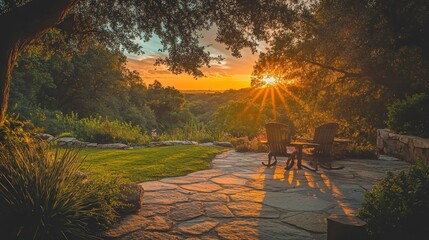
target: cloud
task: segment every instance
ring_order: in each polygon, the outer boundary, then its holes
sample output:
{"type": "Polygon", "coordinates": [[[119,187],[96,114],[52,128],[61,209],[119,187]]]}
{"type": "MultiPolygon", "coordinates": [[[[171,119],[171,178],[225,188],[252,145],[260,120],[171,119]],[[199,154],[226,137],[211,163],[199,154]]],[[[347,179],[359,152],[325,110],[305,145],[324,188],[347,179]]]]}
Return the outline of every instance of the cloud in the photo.
{"type": "Polygon", "coordinates": [[[145,55],[136,55],[125,53],[128,58],[127,67],[132,70],[136,70],[145,82],[151,84],[154,80],[158,80],[164,85],[173,86],[182,90],[219,90],[244,88],[250,86],[250,76],[253,70],[253,66],[257,60],[258,56],[251,53],[249,49],[242,50],[242,58],[234,58],[224,45],[215,41],[216,35],[215,28],[202,33],[204,37],[201,40],[201,45],[211,45],[206,49],[214,56],[222,55],[225,59],[219,63],[217,62],[212,62],[210,67],[203,67],[202,71],[207,76],[196,80],[194,77],[187,74],[182,74],[176,75],[169,72],[167,66],[154,66],[156,59],[167,54],[158,51],[162,46],[158,37],[154,36],[154,38],[147,42],[140,40],[135,40],[144,47],[145,55]]]}

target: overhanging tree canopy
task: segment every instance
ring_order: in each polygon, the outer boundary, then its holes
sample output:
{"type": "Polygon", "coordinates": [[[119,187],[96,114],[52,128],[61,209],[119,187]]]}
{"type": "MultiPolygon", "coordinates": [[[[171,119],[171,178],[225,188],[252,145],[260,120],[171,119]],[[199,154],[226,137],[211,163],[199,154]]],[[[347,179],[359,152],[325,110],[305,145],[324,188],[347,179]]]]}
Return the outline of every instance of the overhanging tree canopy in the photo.
{"type": "Polygon", "coordinates": [[[295,12],[295,18],[276,33],[270,44],[271,48],[265,54],[261,54],[258,66],[255,69],[255,75],[263,75],[268,70],[272,71],[274,75],[281,76],[287,79],[300,79],[314,82],[323,80],[344,83],[355,81],[369,81],[375,86],[386,88],[397,97],[402,97],[406,95],[429,90],[429,2],[424,0],[320,0],[314,4],[295,12]]]}
{"type": "Polygon", "coordinates": [[[133,40],[140,37],[147,41],[155,34],[160,38],[163,45],[163,50],[169,53],[168,57],[157,61],[161,64],[166,64],[172,72],[177,73],[187,72],[196,76],[201,76],[200,66],[208,65],[212,60],[219,60],[219,57],[213,57],[199,42],[201,31],[217,26],[217,41],[226,44],[235,56],[240,57],[240,49],[248,47],[255,51],[258,41],[268,40],[269,34],[274,33],[277,28],[292,17],[289,1],[279,0],[149,0],[142,1],[133,0],[0,0],[0,30],[1,34],[0,43],[0,120],[3,121],[6,113],[10,86],[10,74],[17,57],[23,49],[52,29],[59,29],[68,33],[70,42],[76,49],[86,36],[91,36],[113,48],[123,48],[131,52],[136,52],[140,50],[133,40]]]}

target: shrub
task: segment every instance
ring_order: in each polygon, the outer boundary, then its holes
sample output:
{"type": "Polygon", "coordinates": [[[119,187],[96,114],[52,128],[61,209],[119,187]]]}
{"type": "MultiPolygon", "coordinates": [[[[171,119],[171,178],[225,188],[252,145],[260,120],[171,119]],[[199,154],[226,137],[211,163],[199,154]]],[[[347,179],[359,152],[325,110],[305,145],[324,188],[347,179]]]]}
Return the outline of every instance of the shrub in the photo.
{"type": "Polygon", "coordinates": [[[368,229],[370,236],[374,239],[411,239],[420,239],[428,234],[427,225],[429,221],[429,167],[419,164],[412,168],[395,175],[392,172],[369,192],[365,196],[363,207],[358,215],[368,223],[368,229]]]}
{"type": "Polygon", "coordinates": [[[257,137],[256,137],[251,140],[250,140],[248,144],[249,148],[249,151],[254,152],[268,152],[269,150],[267,145],[261,143],[261,139],[260,139],[257,137]]]}
{"type": "Polygon", "coordinates": [[[142,132],[142,129],[138,126],[133,126],[132,124],[116,120],[110,120],[106,118],[100,117],[102,116],[85,118],[79,119],[76,114],[66,115],[58,114],[57,119],[63,126],[64,131],[71,132],[72,135],[80,140],[99,143],[114,143],[118,142],[131,145],[142,145],[150,143],[150,137],[142,132]]]}
{"type": "Polygon", "coordinates": [[[249,148],[247,144],[240,144],[234,147],[237,153],[238,152],[249,152],[249,148]]]}
{"type": "Polygon", "coordinates": [[[193,121],[194,122],[187,122],[183,128],[176,128],[173,132],[160,135],[159,140],[163,141],[168,140],[187,140],[196,141],[199,143],[203,143],[217,141],[229,141],[229,135],[222,131],[218,130],[214,130],[210,129],[204,124],[193,121]]]}
{"type": "Polygon", "coordinates": [[[18,117],[18,115],[10,115],[8,116],[7,116],[5,121],[3,125],[0,125],[0,143],[5,143],[10,141],[21,142],[26,142],[31,138],[29,130],[35,131],[35,128],[31,121],[20,121],[18,117]]]}
{"type": "Polygon", "coordinates": [[[0,152],[0,230],[4,239],[93,239],[97,230],[113,222],[116,217],[114,209],[118,202],[116,197],[117,195],[114,187],[95,181],[83,181],[78,174],[78,170],[81,164],[77,151],[70,150],[51,152],[43,143],[31,142],[26,144],[4,143],[0,152]]]}
{"type": "Polygon", "coordinates": [[[258,136],[253,138],[250,140],[246,137],[235,138],[231,139],[231,143],[234,147],[234,149],[238,152],[266,152],[268,151],[268,147],[264,144],[261,143],[261,140],[265,139],[262,135],[258,135],[258,136]]]}
{"type": "Polygon", "coordinates": [[[377,157],[376,151],[376,147],[369,143],[365,145],[359,145],[355,143],[352,143],[347,146],[344,153],[344,156],[349,158],[368,159],[376,159],[377,157]]]}
{"type": "Polygon", "coordinates": [[[390,129],[395,131],[401,133],[411,134],[423,137],[429,137],[429,95],[422,93],[420,94],[416,94],[406,98],[405,100],[398,100],[396,101],[388,107],[388,115],[387,124],[390,129]]]}
{"type": "Polygon", "coordinates": [[[231,143],[233,146],[236,152],[247,152],[249,151],[249,147],[248,145],[249,141],[248,137],[241,137],[237,138],[233,138],[231,139],[231,143]]]}
{"type": "Polygon", "coordinates": [[[235,147],[241,145],[245,145],[247,144],[249,140],[248,137],[241,137],[237,138],[232,138],[231,140],[231,144],[235,147]]]}
{"type": "Polygon", "coordinates": [[[246,136],[251,138],[257,136],[260,130],[268,120],[269,112],[267,107],[260,106],[248,100],[239,100],[237,101],[232,101],[218,108],[216,112],[214,113],[212,123],[217,128],[226,131],[235,137],[241,137],[246,136]]]}

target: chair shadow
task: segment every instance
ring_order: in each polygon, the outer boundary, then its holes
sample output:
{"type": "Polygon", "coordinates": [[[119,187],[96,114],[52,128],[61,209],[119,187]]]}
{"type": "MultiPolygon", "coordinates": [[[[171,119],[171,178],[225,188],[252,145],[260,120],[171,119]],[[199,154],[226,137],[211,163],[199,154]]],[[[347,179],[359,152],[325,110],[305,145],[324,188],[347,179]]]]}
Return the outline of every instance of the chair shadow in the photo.
{"type": "Polygon", "coordinates": [[[305,234],[309,234],[311,239],[326,239],[326,217],[329,217],[330,211],[346,215],[356,215],[356,211],[344,201],[344,194],[337,185],[337,183],[325,171],[321,170],[315,172],[303,169],[297,169],[297,164],[290,170],[285,169],[286,158],[279,158],[277,165],[270,167],[262,166],[258,168],[259,175],[257,179],[260,182],[259,189],[264,192],[261,202],[260,216],[256,220],[259,239],[283,239],[279,237],[285,234],[297,237],[305,237],[305,234]],[[308,214],[310,213],[321,217],[314,220],[315,223],[320,225],[311,230],[303,228],[299,223],[294,224],[293,217],[303,213],[308,214]],[[318,209],[312,206],[308,209],[304,208],[307,204],[313,202],[317,203],[321,202],[326,205],[333,206],[326,209],[318,209]],[[273,210],[278,212],[278,218],[274,217],[273,210]],[[302,197],[303,203],[299,203],[302,197]],[[281,200],[284,195],[284,201],[281,200]],[[292,199],[295,197],[299,199],[292,199]]]}

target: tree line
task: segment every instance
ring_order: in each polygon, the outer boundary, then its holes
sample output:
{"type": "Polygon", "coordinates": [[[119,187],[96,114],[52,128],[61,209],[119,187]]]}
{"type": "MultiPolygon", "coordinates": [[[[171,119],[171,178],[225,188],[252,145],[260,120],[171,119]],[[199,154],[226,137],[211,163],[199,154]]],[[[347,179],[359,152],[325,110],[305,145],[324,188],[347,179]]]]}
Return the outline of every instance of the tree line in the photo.
{"type": "Polygon", "coordinates": [[[169,130],[179,127],[193,118],[186,107],[184,96],[177,90],[171,87],[164,87],[157,81],[147,86],[138,74],[126,68],[126,58],[121,52],[109,50],[105,46],[99,45],[90,48],[85,52],[70,57],[66,57],[60,53],[48,54],[43,51],[27,51],[20,56],[12,76],[11,99],[10,113],[19,113],[23,119],[37,120],[41,114],[47,117],[52,117],[56,111],[66,114],[76,113],[80,117],[101,116],[119,120],[137,125],[148,131],[154,128],[163,131],[169,130]]]}

